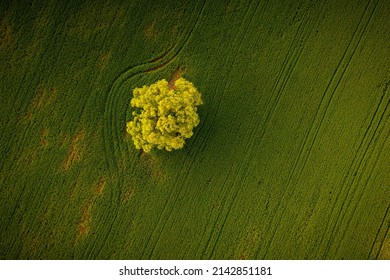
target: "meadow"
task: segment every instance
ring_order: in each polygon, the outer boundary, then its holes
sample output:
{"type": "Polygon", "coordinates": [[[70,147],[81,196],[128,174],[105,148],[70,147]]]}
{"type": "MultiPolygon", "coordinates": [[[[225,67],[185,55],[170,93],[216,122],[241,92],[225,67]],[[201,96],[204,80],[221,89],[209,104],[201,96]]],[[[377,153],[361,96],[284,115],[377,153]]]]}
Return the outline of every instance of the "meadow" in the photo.
{"type": "Polygon", "coordinates": [[[173,0],[99,1],[14,0],[0,2],[0,92],[1,96],[0,223],[0,259],[390,259],[390,19],[390,2],[386,0],[332,0],[328,1],[290,0],[253,1],[221,0],[177,1],[173,0]],[[125,130],[131,116],[129,105],[133,89],[171,76],[177,69],[199,89],[205,104],[198,108],[201,122],[182,150],[169,152],[157,150],[150,154],[138,152],[125,130]]]}

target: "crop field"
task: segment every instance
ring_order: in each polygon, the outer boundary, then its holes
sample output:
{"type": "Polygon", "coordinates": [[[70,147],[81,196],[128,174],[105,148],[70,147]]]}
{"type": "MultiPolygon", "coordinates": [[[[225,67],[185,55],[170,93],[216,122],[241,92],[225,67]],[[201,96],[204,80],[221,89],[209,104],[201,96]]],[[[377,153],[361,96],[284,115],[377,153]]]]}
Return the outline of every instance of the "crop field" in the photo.
{"type": "Polygon", "coordinates": [[[30,0],[0,1],[0,92],[1,96],[0,223],[0,259],[390,259],[390,0],[336,0],[322,1],[300,0],[181,0],[85,1],[30,0]],[[180,74],[193,83],[202,94],[203,104],[199,109],[200,123],[183,149],[171,152],[156,150],[149,154],[138,151],[126,131],[126,122],[131,119],[132,89],[180,74]]]}

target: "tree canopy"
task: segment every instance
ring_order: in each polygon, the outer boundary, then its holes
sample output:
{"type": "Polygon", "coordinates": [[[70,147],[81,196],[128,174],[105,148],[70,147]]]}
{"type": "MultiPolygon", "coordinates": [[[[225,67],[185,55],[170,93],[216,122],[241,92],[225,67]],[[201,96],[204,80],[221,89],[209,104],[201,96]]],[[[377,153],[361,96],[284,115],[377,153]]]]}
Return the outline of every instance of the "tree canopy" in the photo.
{"type": "Polygon", "coordinates": [[[180,78],[175,81],[170,83],[164,79],[157,82],[149,86],[145,86],[133,89],[133,97],[129,105],[135,109],[132,113],[133,119],[127,123],[127,132],[132,136],[136,149],[141,149],[148,153],[155,147],[169,151],[176,149],[181,149],[184,145],[186,138],[190,138],[193,134],[193,130],[199,123],[199,117],[197,113],[197,106],[203,104],[200,93],[192,83],[183,78],[180,78]]]}

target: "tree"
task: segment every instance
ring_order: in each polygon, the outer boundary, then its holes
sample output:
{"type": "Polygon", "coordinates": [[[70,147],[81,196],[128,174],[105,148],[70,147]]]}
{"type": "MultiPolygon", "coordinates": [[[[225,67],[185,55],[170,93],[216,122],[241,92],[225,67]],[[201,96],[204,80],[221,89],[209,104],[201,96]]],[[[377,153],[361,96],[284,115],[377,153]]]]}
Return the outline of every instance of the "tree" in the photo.
{"type": "Polygon", "coordinates": [[[155,147],[169,151],[182,148],[186,138],[190,138],[193,134],[193,130],[199,123],[199,117],[197,113],[197,106],[203,104],[200,93],[192,83],[183,78],[179,78],[173,82],[169,83],[164,79],[157,82],[149,86],[145,86],[133,89],[133,97],[130,104],[134,109],[132,114],[133,118],[130,122],[127,122],[127,132],[132,136],[136,149],[141,149],[148,153],[155,147]]]}

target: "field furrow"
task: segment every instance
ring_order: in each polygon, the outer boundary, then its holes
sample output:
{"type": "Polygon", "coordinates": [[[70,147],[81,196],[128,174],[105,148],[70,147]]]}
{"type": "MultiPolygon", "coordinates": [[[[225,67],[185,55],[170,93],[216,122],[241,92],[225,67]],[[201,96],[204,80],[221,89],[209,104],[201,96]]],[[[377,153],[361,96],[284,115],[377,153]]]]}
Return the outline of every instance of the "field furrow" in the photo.
{"type": "Polygon", "coordinates": [[[169,0],[157,1],[46,1],[4,1],[0,3],[0,92],[2,99],[0,147],[0,259],[389,259],[390,139],[390,23],[388,19],[390,4],[387,0],[273,1],[204,0],[185,3],[169,0]],[[125,125],[133,117],[130,102],[134,89],[164,79],[171,82],[181,76],[192,82],[202,94],[203,105],[198,108],[200,122],[182,149],[173,151],[154,150],[150,153],[136,150],[125,125]]]}

